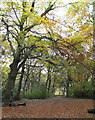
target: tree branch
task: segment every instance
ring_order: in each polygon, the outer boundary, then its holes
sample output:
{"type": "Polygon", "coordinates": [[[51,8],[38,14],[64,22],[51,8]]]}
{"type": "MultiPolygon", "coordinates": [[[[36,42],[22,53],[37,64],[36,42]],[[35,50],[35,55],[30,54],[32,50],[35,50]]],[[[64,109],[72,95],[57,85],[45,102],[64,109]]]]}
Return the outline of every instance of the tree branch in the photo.
{"type": "Polygon", "coordinates": [[[13,21],[19,28],[19,24],[15,21],[14,20],[14,18],[10,15],[2,14],[4,15],[0,15],[1,16],[4,18],[5,17],[10,17],[10,18],[6,18],[9,19],[11,18],[12,20],[12,23],[13,21]]]}
{"type": "Polygon", "coordinates": [[[26,28],[25,29],[24,31],[30,32],[29,31],[35,26],[40,24],[37,23],[35,24],[33,24],[26,28]]]}
{"type": "Polygon", "coordinates": [[[33,0],[30,11],[31,13],[34,9],[35,1],[37,0],[33,0]]]}
{"type": "Polygon", "coordinates": [[[15,10],[13,6],[13,2],[12,4],[11,2],[12,8],[17,19],[20,24],[20,21],[15,10]]]}
{"type": "MultiPolygon", "coordinates": [[[[71,55],[76,62],[77,62],[86,68],[89,72],[93,74],[93,73],[90,69],[89,67],[88,67],[83,63],[77,59],[76,58],[73,54],[70,54],[70,52],[66,51],[66,54],[71,55]]],[[[61,55],[63,56],[65,54],[59,49],[61,48],[57,48],[61,55]]]]}
{"type": "Polygon", "coordinates": [[[9,33],[10,33],[9,29],[9,25],[5,22],[4,18],[2,18],[2,21],[6,27],[7,31],[7,39],[10,45],[11,49],[13,53],[14,56],[15,54],[15,49],[13,47],[12,43],[9,38],[9,33]]]}
{"type": "MultiPolygon", "coordinates": [[[[55,1],[54,3],[49,5],[49,7],[44,11],[45,12],[41,14],[41,17],[45,16],[48,12],[54,9],[54,7],[55,1]]],[[[31,29],[32,28],[37,25],[39,25],[39,23],[35,23],[37,24],[34,24],[26,28],[25,27],[25,31],[29,32],[31,29]]],[[[31,4],[34,6],[34,3],[31,4]]],[[[35,1],[36,0],[34,0],[34,1],[35,1]]]]}
{"type": "Polygon", "coordinates": [[[32,45],[29,50],[30,51],[27,51],[23,54],[25,55],[22,62],[20,63],[17,69],[19,70],[21,67],[26,61],[31,52],[32,49],[34,49],[35,45],[32,45]]]}
{"type": "Polygon", "coordinates": [[[74,2],[72,3],[67,3],[67,4],[63,6],[59,6],[55,8],[65,7],[69,5],[72,5],[80,2],[74,2]]]}
{"type": "Polygon", "coordinates": [[[77,59],[76,59],[74,55],[72,55],[73,57],[76,61],[77,62],[79,63],[86,68],[89,72],[93,74],[93,71],[89,70],[91,69],[83,63],[77,59]]]}
{"type": "Polygon", "coordinates": [[[41,14],[41,17],[45,16],[46,14],[52,10],[56,9],[54,8],[55,2],[52,4],[50,3],[49,7],[41,14]]]}
{"type": "MultiPolygon", "coordinates": [[[[26,19],[27,21],[27,17],[29,17],[23,14],[22,17],[21,21],[21,25],[20,30],[23,30],[23,26],[26,19]]],[[[31,28],[32,28],[36,25],[37,25],[39,24],[34,24],[24,29],[24,31],[25,31],[29,32],[31,28]]],[[[35,2],[35,0],[33,0],[31,7],[32,7],[30,10],[30,12],[32,12],[34,8],[35,2]]],[[[26,6],[26,2],[23,1],[22,5],[24,9],[26,6]]],[[[23,8],[23,13],[26,12],[23,8]]]]}
{"type": "Polygon", "coordinates": [[[22,3],[23,10],[21,18],[20,26],[20,30],[23,31],[23,27],[25,22],[26,21],[28,16],[24,14],[27,12],[25,10],[26,6],[26,2],[23,0],[22,3]]]}

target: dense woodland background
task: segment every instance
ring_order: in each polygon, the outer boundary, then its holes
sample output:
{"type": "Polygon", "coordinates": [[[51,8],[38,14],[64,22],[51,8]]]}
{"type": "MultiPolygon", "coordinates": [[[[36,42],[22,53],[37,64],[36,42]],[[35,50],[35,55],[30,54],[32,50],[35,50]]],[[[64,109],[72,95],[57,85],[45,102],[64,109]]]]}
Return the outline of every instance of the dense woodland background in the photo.
{"type": "Polygon", "coordinates": [[[1,30],[2,32],[0,33],[2,54],[2,67],[1,65],[2,73],[2,88],[1,86],[3,97],[3,102],[5,107],[15,100],[18,100],[22,98],[37,99],[42,99],[56,95],[63,95],[67,97],[84,98],[91,98],[91,99],[95,98],[95,50],[95,39],[94,35],[95,31],[95,15],[95,2],[91,2],[88,0],[74,2],[66,4],[59,0],[58,1],[48,0],[43,1],[43,0],[36,1],[36,0],[28,2],[23,0],[19,2],[3,2],[0,11],[1,22],[0,23],[1,30]]]}

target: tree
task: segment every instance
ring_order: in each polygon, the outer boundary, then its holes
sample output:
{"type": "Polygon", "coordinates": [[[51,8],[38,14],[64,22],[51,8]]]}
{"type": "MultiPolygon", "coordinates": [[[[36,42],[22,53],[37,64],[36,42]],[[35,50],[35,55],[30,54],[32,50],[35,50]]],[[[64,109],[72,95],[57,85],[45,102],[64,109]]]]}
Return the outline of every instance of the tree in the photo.
{"type": "MultiPolygon", "coordinates": [[[[32,10],[35,4],[35,0],[34,0],[32,4],[32,8],[30,9],[28,9],[28,3],[23,1],[22,2],[21,4],[11,2],[7,2],[5,6],[6,6],[6,10],[5,8],[3,12],[2,10],[2,22],[5,30],[3,36],[4,34],[4,41],[6,40],[8,43],[11,49],[12,54],[13,56],[13,60],[11,64],[10,65],[10,71],[8,75],[8,78],[7,83],[5,89],[4,98],[4,102],[5,106],[9,104],[9,102],[12,102],[13,100],[13,94],[15,83],[15,82],[18,72],[23,65],[26,61],[28,57],[31,53],[31,51],[33,51],[39,48],[42,49],[43,49],[44,46],[45,48],[47,44],[43,46],[43,44],[45,44],[45,41],[42,39],[46,39],[53,40],[49,37],[44,35],[41,35],[35,31],[33,31],[31,30],[35,28],[34,27],[38,25],[46,24],[48,25],[49,20],[46,20],[46,19],[45,15],[50,11],[54,9],[54,3],[49,4],[49,5],[43,13],[40,14],[42,15],[38,15],[32,10]]],[[[33,56],[34,59],[34,57],[36,58],[41,57],[41,55],[39,56],[33,56]]],[[[32,57],[31,58],[32,60],[32,57]]]]}

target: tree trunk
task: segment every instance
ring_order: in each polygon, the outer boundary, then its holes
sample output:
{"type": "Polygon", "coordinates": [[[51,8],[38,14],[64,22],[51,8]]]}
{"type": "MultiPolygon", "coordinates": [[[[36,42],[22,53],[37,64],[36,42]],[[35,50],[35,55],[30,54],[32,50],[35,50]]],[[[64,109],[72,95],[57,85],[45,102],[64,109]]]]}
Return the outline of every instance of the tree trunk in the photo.
{"type": "Polygon", "coordinates": [[[67,80],[66,91],[66,97],[70,96],[69,95],[69,79],[67,80]]]}
{"type": "Polygon", "coordinates": [[[9,105],[9,103],[13,101],[13,92],[16,78],[17,74],[17,68],[18,62],[14,60],[13,64],[12,62],[10,69],[11,68],[10,72],[8,76],[8,80],[5,90],[4,101],[4,105],[6,105],[4,106],[9,105]]]}
{"type": "Polygon", "coordinates": [[[41,77],[41,73],[42,69],[40,67],[38,79],[38,84],[40,84],[41,77]]]}
{"type": "Polygon", "coordinates": [[[28,65],[27,71],[27,75],[25,81],[23,88],[23,91],[25,94],[26,90],[26,85],[29,79],[29,67],[28,65]]]}
{"type": "Polygon", "coordinates": [[[49,66],[47,75],[47,79],[46,83],[45,92],[46,94],[48,91],[48,98],[49,96],[49,91],[50,85],[49,86],[50,82],[50,78],[51,80],[50,76],[51,78],[50,73],[50,66],[49,66]]]}
{"type": "Polygon", "coordinates": [[[50,96],[50,92],[51,82],[51,75],[49,79],[48,90],[48,98],[50,96]]]}
{"type": "Polygon", "coordinates": [[[55,85],[56,77],[54,75],[54,79],[52,89],[52,94],[55,94],[55,85]]]}
{"type": "Polygon", "coordinates": [[[24,70],[25,68],[23,63],[21,74],[18,87],[17,93],[14,99],[16,100],[20,100],[20,96],[22,84],[23,77],[24,73],[24,70]]]}
{"type": "Polygon", "coordinates": [[[18,72],[18,64],[20,61],[20,56],[21,50],[18,46],[17,50],[16,54],[15,54],[13,62],[10,66],[10,73],[8,74],[8,78],[7,83],[5,87],[4,98],[4,106],[10,105],[8,104],[13,101],[13,92],[15,84],[16,77],[18,72]]]}
{"type": "Polygon", "coordinates": [[[66,86],[66,97],[70,96],[69,95],[69,91],[70,83],[70,79],[69,70],[68,72],[68,76],[66,86]]]}

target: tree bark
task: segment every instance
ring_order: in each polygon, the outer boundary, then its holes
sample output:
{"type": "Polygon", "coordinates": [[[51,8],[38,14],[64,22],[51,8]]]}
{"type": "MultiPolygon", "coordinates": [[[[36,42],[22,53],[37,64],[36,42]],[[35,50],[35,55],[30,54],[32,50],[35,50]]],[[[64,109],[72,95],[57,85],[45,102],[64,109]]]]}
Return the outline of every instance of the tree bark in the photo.
{"type": "Polygon", "coordinates": [[[15,97],[13,98],[16,100],[20,100],[20,96],[22,84],[23,77],[24,73],[24,70],[25,68],[23,63],[21,74],[18,87],[17,93],[15,97]]]}
{"type": "Polygon", "coordinates": [[[49,78],[48,90],[48,98],[50,96],[50,92],[51,84],[51,78],[49,78]]]}
{"type": "Polygon", "coordinates": [[[39,72],[38,75],[39,73],[38,78],[38,84],[40,84],[41,78],[41,73],[42,69],[40,68],[39,72]]]}
{"type": "Polygon", "coordinates": [[[48,98],[49,96],[50,83],[51,76],[50,75],[50,66],[49,66],[47,75],[47,79],[46,84],[45,93],[48,93],[48,98]]]}
{"type": "Polygon", "coordinates": [[[67,81],[66,86],[66,97],[70,96],[69,95],[69,91],[70,83],[71,78],[70,80],[70,74],[68,70],[68,77],[66,83],[67,81]]]}
{"type": "Polygon", "coordinates": [[[27,75],[25,81],[23,88],[23,91],[25,94],[26,90],[26,85],[29,79],[29,67],[28,65],[27,71],[27,75]]]}
{"type": "Polygon", "coordinates": [[[18,72],[18,64],[20,61],[20,59],[21,49],[18,47],[13,60],[12,64],[10,66],[10,73],[8,74],[8,78],[7,83],[5,87],[4,97],[4,101],[2,102],[4,102],[4,106],[10,105],[8,104],[13,101],[13,92],[15,84],[16,77],[18,72]]]}
{"type": "Polygon", "coordinates": [[[52,89],[52,93],[55,94],[55,85],[56,77],[54,75],[54,79],[52,89]]]}
{"type": "Polygon", "coordinates": [[[67,80],[66,91],[66,97],[70,96],[69,95],[69,79],[67,80]]]}

